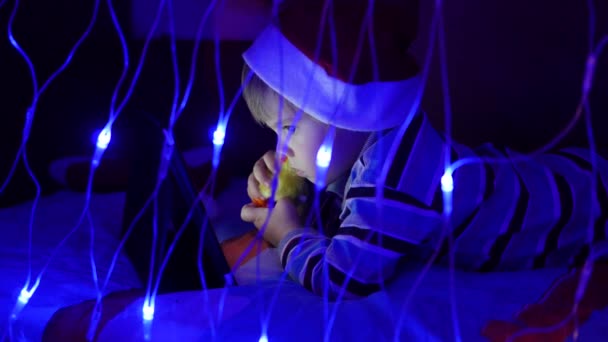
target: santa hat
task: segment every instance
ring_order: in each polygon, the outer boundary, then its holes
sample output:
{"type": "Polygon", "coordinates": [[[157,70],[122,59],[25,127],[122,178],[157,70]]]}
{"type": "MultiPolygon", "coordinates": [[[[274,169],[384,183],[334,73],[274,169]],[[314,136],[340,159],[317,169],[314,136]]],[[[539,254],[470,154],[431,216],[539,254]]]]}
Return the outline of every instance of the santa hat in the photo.
{"type": "Polygon", "coordinates": [[[367,20],[368,0],[285,0],[280,5],[275,21],[262,32],[242,57],[254,73],[271,88],[302,110],[321,121],[341,128],[358,131],[377,131],[397,126],[405,120],[414,102],[415,95],[420,84],[418,66],[407,50],[416,36],[418,23],[418,0],[375,0],[371,17],[371,26],[367,20]],[[363,24],[366,29],[360,39],[363,24]],[[318,34],[324,25],[323,33],[318,34]]]}

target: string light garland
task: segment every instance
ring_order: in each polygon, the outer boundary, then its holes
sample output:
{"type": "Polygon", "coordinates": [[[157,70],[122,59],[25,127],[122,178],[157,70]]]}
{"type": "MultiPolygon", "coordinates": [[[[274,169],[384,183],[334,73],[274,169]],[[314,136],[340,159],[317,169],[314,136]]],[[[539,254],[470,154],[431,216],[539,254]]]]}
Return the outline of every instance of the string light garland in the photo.
{"type": "MultiPolygon", "coordinates": [[[[111,0],[106,1],[122,44],[124,67],[123,72],[115,88],[110,106],[109,119],[97,136],[92,157],[84,207],[78,222],[55,249],[36,278],[32,282],[31,247],[32,225],[41,191],[37,193],[31,213],[32,218],[29,223],[30,255],[27,281],[20,291],[8,321],[14,322],[37,290],[44,273],[57,251],[80,226],[89,213],[89,208],[95,171],[99,166],[107,149],[112,141],[112,128],[129,100],[144,64],[147,48],[159,24],[163,11],[167,10],[172,21],[172,0],[160,0],[155,19],[148,34],[140,60],[123,99],[118,103],[118,94],[125,80],[129,66],[128,50],[125,39],[113,9],[111,0]]],[[[592,89],[597,60],[608,42],[608,37],[603,37],[598,44],[590,46],[582,87],[581,101],[573,118],[564,131],[545,145],[531,153],[513,158],[465,158],[454,161],[448,159],[444,172],[440,179],[440,187],[443,197],[443,220],[449,223],[453,208],[453,194],[459,185],[454,178],[460,168],[470,165],[512,163],[529,159],[552,148],[571,130],[584,111],[590,121],[588,98],[592,89]]],[[[20,147],[7,177],[0,188],[0,194],[11,181],[19,160],[23,160],[34,183],[38,182],[28,166],[26,150],[35,116],[39,98],[57,76],[67,68],[82,43],[88,36],[96,21],[100,2],[96,0],[92,18],[85,31],[71,50],[64,62],[43,85],[39,87],[34,65],[13,34],[13,26],[20,0],[15,0],[8,25],[8,37],[11,44],[27,64],[31,75],[33,88],[33,99],[25,114],[25,120],[20,147]]],[[[147,207],[155,203],[159,187],[166,178],[175,147],[174,125],[187,106],[194,80],[198,48],[204,25],[218,2],[213,0],[206,8],[198,25],[196,43],[193,54],[189,81],[181,95],[175,53],[175,34],[173,23],[170,23],[175,81],[174,99],[168,127],[162,131],[165,138],[159,165],[156,189],[131,224],[131,229],[147,207]]],[[[445,45],[443,35],[442,0],[437,0],[431,26],[430,43],[423,73],[423,79],[409,117],[398,130],[396,142],[391,148],[379,181],[382,186],[386,181],[389,166],[397,155],[397,146],[419,108],[429,70],[430,60],[437,36],[440,40],[440,51],[445,45]]],[[[216,173],[221,160],[221,153],[227,137],[226,132],[234,106],[242,91],[241,87],[227,110],[224,107],[224,93],[220,70],[219,39],[216,32],[216,50],[215,61],[220,99],[220,109],[217,123],[212,129],[211,143],[213,147],[212,174],[216,173]]],[[[327,172],[331,164],[336,132],[334,125],[330,127],[316,155],[316,197],[326,185],[327,172]]],[[[141,312],[145,339],[150,341],[155,310],[155,299],[162,271],[166,264],[167,255],[161,265],[158,277],[152,282],[152,275],[147,285],[148,289],[141,312]]],[[[95,335],[101,313],[100,301],[116,263],[117,258],[130,232],[130,228],[119,244],[105,279],[98,288],[98,300],[89,328],[88,337],[95,335]]],[[[586,285],[592,271],[592,263],[586,262],[574,303],[575,309],[582,299],[586,285]]],[[[268,342],[268,317],[273,306],[274,299],[266,312],[261,312],[262,332],[258,342],[268,342]]],[[[395,335],[397,341],[408,303],[406,299],[398,318],[395,335]]],[[[348,281],[358,263],[358,257],[348,274],[337,300],[342,299],[348,281]]],[[[326,320],[326,339],[329,338],[337,309],[326,320]]],[[[381,207],[384,200],[384,194],[379,186],[375,197],[381,207]]],[[[455,336],[459,341],[460,335],[454,308],[453,313],[455,336]]],[[[451,132],[451,111],[446,109],[447,132],[451,132]]],[[[411,288],[411,296],[424,276],[424,270],[411,288]]],[[[595,17],[594,8],[589,4],[591,22],[595,17]]],[[[289,133],[280,146],[287,147],[290,137],[289,133]]],[[[590,145],[594,146],[592,132],[588,129],[590,145]]],[[[91,244],[91,262],[95,270],[95,262],[91,244]]],[[[448,146],[450,147],[452,133],[448,133],[448,146]]],[[[253,246],[253,242],[243,254],[247,255],[253,246]]],[[[442,85],[447,90],[447,77],[442,85]]],[[[597,173],[597,166],[593,164],[593,173],[597,173]]],[[[0,8],[7,2],[1,1],[0,8]]],[[[450,153],[444,152],[447,159],[450,153]]],[[[172,242],[171,252],[176,241],[172,242]]],[[[449,97],[445,103],[450,104],[449,97]]],[[[295,121],[301,116],[299,112],[295,121]]]]}

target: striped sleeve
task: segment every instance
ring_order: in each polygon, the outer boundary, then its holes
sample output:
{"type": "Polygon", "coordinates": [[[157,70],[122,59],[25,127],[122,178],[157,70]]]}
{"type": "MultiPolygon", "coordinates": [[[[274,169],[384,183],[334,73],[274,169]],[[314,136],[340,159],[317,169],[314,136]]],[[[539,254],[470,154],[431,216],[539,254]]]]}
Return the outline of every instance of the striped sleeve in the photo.
{"type": "Polygon", "coordinates": [[[414,253],[427,236],[424,232],[440,225],[441,215],[429,206],[407,195],[384,189],[384,198],[380,207],[376,200],[376,187],[351,187],[346,194],[346,210],[349,214],[343,220],[337,234],[331,239],[311,230],[302,229],[291,233],[281,241],[279,248],[283,265],[293,278],[315,294],[322,295],[326,293],[331,298],[356,298],[368,295],[379,290],[385,281],[394,275],[395,269],[402,256],[407,256],[409,251],[414,253]],[[428,229],[411,229],[409,235],[404,234],[403,226],[410,226],[415,227],[424,227],[428,229]]]}

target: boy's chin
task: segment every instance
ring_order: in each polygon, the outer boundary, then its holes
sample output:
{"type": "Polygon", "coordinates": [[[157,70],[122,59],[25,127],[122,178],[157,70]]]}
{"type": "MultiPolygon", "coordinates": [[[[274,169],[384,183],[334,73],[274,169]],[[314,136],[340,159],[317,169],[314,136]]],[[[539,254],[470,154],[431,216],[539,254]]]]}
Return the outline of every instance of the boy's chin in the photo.
{"type": "Polygon", "coordinates": [[[328,177],[326,178],[324,182],[320,182],[319,180],[314,177],[310,177],[306,176],[305,178],[309,181],[316,186],[318,186],[320,185],[324,187],[325,186],[332,183],[335,179],[328,177]]]}
{"type": "Polygon", "coordinates": [[[316,177],[307,175],[304,177],[312,183],[316,185],[322,185],[326,186],[336,181],[342,177],[350,173],[350,168],[340,169],[336,168],[335,165],[331,165],[326,175],[324,182],[318,182],[316,177]]]}

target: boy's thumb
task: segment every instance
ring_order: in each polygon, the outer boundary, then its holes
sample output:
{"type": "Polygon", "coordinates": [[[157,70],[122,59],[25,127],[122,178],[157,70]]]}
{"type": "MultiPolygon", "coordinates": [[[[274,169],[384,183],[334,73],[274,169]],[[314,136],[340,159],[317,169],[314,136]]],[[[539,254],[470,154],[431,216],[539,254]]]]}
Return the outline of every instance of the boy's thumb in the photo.
{"type": "Polygon", "coordinates": [[[256,216],[256,211],[260,209],[260,208],[255,207],[255,205],[251,204],[246,204],[246,205],[242,207],[241,214],[241,218],[242,220],[247,222],[251,222],[255,221],[256,216]]]}

